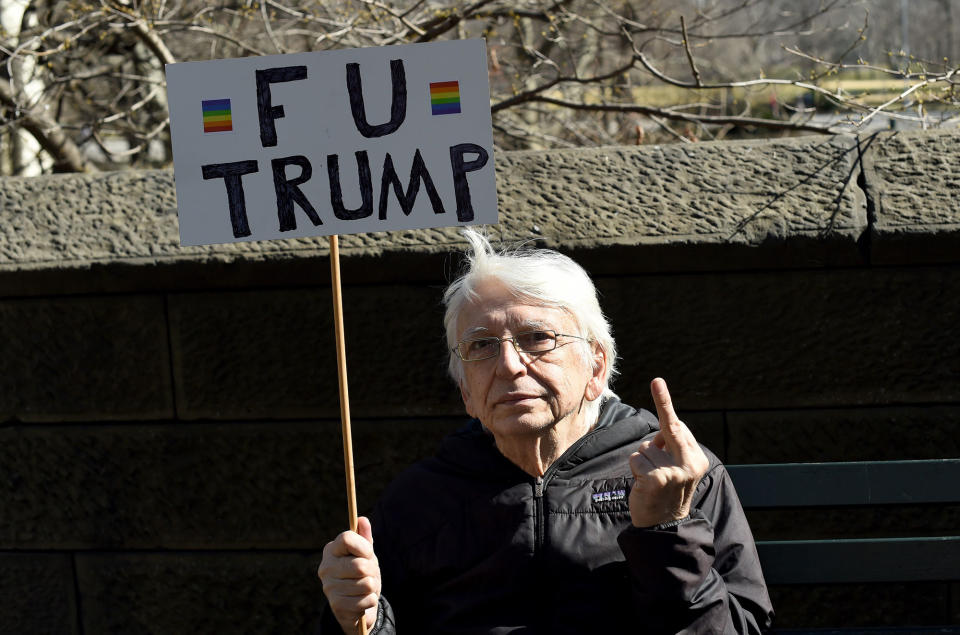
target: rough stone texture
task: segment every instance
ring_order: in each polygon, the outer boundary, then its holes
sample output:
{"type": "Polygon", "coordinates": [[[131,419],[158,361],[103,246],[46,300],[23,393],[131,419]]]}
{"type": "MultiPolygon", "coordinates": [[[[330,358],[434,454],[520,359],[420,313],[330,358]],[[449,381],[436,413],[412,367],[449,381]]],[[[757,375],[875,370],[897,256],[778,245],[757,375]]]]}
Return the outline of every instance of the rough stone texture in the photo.
{"type": "Polygon", "coordinates": [[[678,407],[692,410],[774,408],[956,401],[960,396],[960,278],[955,270],[923,268],[694,275],[610,278],[597,281],[602,303],[613,324],[622,357],[621,376],[614,388],[628,401],[640,403],[647,399],[647,379],[659,375],[666,377],[678,407]]]}
{"type": "Polygon", "coordinates": [[[948,585],[941,583],[917,583],[913,584],[884,584],[832,585],[821,587],[802,585],[778,586],[770,588],[772,603],[777,614],[774,626],[778,628],[791,628],[897,626],[926,626],[953,623],[948,616],[948,585]]]}
{"type": "MultiPolygon", "coordinates": [[[[347,526],[342,446],[339,421],[305,423],[8,428],[0,430],[0,507],[6,511],[0,524],[0,548],[7,549],[292,549],[318,549],[347,526]]],[[[383,487],[405,466],[428,454],[456,423],[440,420],[427,423],[389,421],[355,422],[355,459],[360,511],[372,506],[383,487]]]]}
{"type": "Polygon", "coordinates": [[[131,633],[176,635],[186,633],[311,633],[316,624],[322,590],[315,573],[321,554],[275,553],[172,553],[168,554],[83,554],[76,557],[84,633],[131,633]]]}
{"type": "Polygon", "coordinates": [[[729,436],[728,463],[761,463],[930,459],[960,457],[960,408],[953,406],[915,406],[909,407],[788,411],[732,412],[726,414],[729,436]]]}
{"type": "Polygon", "coordinates": [[[0,358],[3,362],[3,371],[0,375],[0,420],[55,421],[170,417],[172,413],[172,391],[170,378],[166,327],[162,298],[127,295],[123,297],[0,300],[0,358]]]}
{"type": "Polygon", "coordinates": [[[124,172],[90,175],[63,175],[40,178],[4,178],[0,193],[0,209],[4,209],[0,247],[0,263],[22,269],[40,266],[86,266],[99,260],[147,257],[176,249],[176,234],[170,231],[176,205],[172,171],[152,172],[124,172]]]}
{"type": "Polygon", "coordinates": [[[956,262],[960,249],[960,184],[956,177],[960,164],[956,149],[958,138],[955,132],[944,130],[918,134],[884,133],[861,138],[865,150],[863,162],[865,190],[872,204],[875,220],[872,224],[872,262],[888,263],[956,262]]]}
{"type": "Polygon", "coordinates": [[[57,554],[19,553],[15,554],[5,553],[0,555],[0,635],[22,635],[26,633],[41,633],[55,635],[74,635],[79,633],[77,626],[77,605],[74,588],[72,559],[70,555],[57,554]]]}
{"type": "MultiPolygon", "coordinates": [[[[856,185],[859,172],[856,139],[837,137],[810,137],[777,141],[687,144],[632,148],[606,148],[564,152],[516,152],[498,156],[498,186],[502,212],[510,219],[503,233],[513,236],[541,237],[549,247],[581,247],[695,243],[701,248],[708,245],[751,245],[752,250],[725,249],[728,259],[722,264],[712,259],[707,269],[724,268],[774,261],[784,256],[783,243],[815,237],[816,248],[808,253],[793,254],[799,259],[791,264],[806,266],[811,262],[852,263],[861,261],[855,242],[866,227],[865,199],[856,185]],[[766,245],[776,246],[768,252],[761,248],[766,245]]],[[[629,269],[704,269],[704,260],[690,259],[687,249],[671,253],[640,249],[631,263],[621,263],[629,269]]]]}
{"type": "MultiPolygon", "coordinates": [[[[180,247],[173,170],[126,171],[86,175],[76,174],[26,178],[0,178],[0,272],[25,271],[43,268],[66,269],[88,269],[96,263],[120,262],[135,266],[145,266],[171,261],[229,262],[244,258],[259,260],[328,253],[327,237],[186,247],[180,247]]],[[[456,236],[456,230],[429,230],[355,235],[342,238],[341,251],[345,254],[369,250],[375,251],[403,249],[451,239],[456,236]]]]}
{"type": "MultiPolygon", "coordinates": [[[[856,241],[866,228],[865,200],[856,183],[859,172],[857,141],[853,138],[809,137],[774,141],[707,143],[677,146],[625,147],[558,152],[499,153],[496,158],[501,221],[495,233],[510,239],[532,239],[549,246],[588,252],[618,248],[623,251],[593,254],[596,266],[602,268],[611,253],[631,253],[630,260],[617,265],[632,270],[740,268],[746,266],[821,266],[862,262],[856,241]]],[[[317,274],[309,264],[328,253],[326,237],[180,248],[172,171],[127,171],[112,174],[0,179],[0,295],[32,295],[45,292],[132,290],[138,283],[163,288],[195,288],[236,284],[252,272],[284,272],[271,283],[309,284],[317,274]]],[[[361,279],[402,280],[438,269],[424,266],[423,257],[442,255],[461,243],[455,228],[342,236],[340,249],[345,259],[357,258],[361,279]],[[385,257],[393,266],[377,269],[378,259],[385,257]]]]}
{"type": "MultiPolygon", "coordinates": [[[[171,328],[179,416],[183,418],[268,418],[318,416],[340,416],[330,290],[303,289],[299,290],[175,295],[170,298],[171,328]]],[[[354,287],[343,297],[351,411],[357,416],[462,415],[463,409],[458,390],[445,374],[446,357],[439,289],[407,286],[354,287]]]]}

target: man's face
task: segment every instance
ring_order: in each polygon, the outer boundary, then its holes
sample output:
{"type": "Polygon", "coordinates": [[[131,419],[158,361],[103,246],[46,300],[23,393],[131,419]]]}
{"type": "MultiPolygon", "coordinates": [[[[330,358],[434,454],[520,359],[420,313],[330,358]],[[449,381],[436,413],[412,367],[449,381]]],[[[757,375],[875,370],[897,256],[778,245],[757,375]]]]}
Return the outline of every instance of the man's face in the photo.
{"type": "MultiPolygon", "coordinates": [[[[519,353],[510,342],[503,342],[498,357],[472,362],[463,362],[464,378],[460,386],[467,412],[478,419],[497,437],[536,435],[552,426],[579,423],[582,416],[583,401],[597,398],[602,391],[601,377],[605,367],[605,358],[597,345],[572,338],[560,338],[556,350],[537,354],[519,353]],[[585,357],[583,347],[588,347],[589,353],[585,357]]],[[[579,335],[573,318],[563,310],[529,304],[516,298],[497,280],[485,280],[477,287],[478,299],[463,306],[456,325],[458,341],[479,337],[511,337],[526,331],[548,329],[558,333],[579,335]]]]}

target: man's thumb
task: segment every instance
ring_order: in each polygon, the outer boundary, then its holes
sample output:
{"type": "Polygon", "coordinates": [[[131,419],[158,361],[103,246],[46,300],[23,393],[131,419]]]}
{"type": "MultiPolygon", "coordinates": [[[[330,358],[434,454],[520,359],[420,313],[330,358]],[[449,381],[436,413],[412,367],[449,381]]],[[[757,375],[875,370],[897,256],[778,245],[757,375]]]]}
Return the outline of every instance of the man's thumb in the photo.
{"type": "Polygon", "coordinates": [[[369,519],[361,515],[358,519],[357,533],[361,536],[366,539],[373,545],[372,527],[369,519]]]}

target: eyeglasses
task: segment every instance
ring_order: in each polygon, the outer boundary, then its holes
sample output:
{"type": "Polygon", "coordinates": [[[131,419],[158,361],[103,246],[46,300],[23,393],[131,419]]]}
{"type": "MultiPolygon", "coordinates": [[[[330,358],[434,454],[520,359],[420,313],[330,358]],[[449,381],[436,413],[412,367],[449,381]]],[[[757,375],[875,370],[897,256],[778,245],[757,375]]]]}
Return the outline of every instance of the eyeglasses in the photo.
{"type": "Polygon", "coordinates": [[[552,330],[537,330],[517,334],[512,337],[486,337],[463,340],[455,347],[451,351],[456,353],[461,360],[468,362],[485,360],[499,355],[501,343],[505,341],[510,341],[519,353],[538,354],[548,352],[566,344],[557,343],[560,337],[588,341],[585,337],[558,333],[552,330]]]}

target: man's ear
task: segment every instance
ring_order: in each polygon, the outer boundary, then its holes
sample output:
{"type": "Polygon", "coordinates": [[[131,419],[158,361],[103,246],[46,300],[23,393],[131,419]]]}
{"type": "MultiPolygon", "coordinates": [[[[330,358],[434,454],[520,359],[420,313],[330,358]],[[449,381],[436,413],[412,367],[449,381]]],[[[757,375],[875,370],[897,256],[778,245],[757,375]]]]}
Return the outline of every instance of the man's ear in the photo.
{"type": "Polygon", "coordinates": [[[600,397],[603,391],[603,380],[606,375],[607,369],[607,359],[606,352],[600,347],[598,343],[594,342],[591,360],[591,368],[592,374],[585,388],[584,396],[588,401],[592,401],[600,397]]]}

